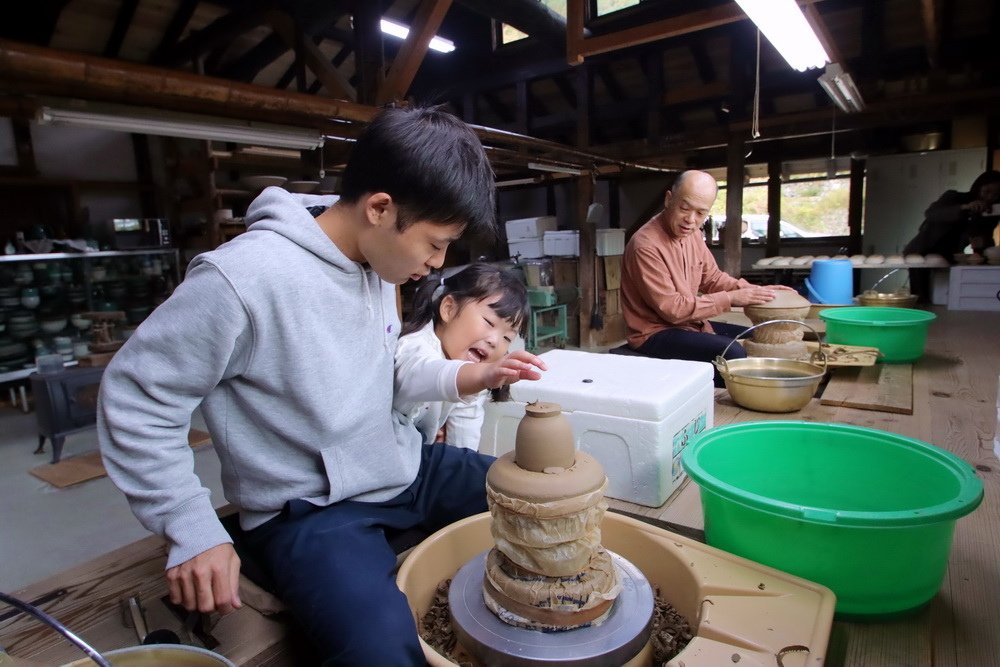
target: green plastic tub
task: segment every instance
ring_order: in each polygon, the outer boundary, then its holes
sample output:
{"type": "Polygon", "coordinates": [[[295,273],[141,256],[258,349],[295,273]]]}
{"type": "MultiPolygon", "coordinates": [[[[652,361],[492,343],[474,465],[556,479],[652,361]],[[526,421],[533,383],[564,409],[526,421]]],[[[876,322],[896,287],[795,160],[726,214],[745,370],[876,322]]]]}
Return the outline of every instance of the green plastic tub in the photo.
{"type": "Polygon", "coordinates": [[[906,363],[914,361],[923,356],[929,324],[937,317],[934,313],[921,310],[891,307],[848,307],[820,311],[819,316],[826,324],[826,341],[831,344],[854,345],[878,347],[882,355],[880,360],[890,363],[906,363]]]}
{"type": "Polygon", "coordinates": [[[829,587],[837,596],[836,613],[849,617],[875,617],[904,614],[927,604],[939,590],[947,564],[956,520],[978,507],[984,491],[971,466],[951,453],[918,440],[862,427],[794,421],[767,421],[717,427],[701,433],[683,452],[681,463],[700,488],[708,544],[829,587]]]}

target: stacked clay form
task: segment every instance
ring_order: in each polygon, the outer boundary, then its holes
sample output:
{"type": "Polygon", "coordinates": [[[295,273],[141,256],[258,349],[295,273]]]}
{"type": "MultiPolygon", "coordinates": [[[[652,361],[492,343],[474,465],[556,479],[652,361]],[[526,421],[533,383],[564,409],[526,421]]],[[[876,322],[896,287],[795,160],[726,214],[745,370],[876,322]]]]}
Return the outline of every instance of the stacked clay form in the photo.
{"type": "Polygon", "coordinates": [[[496,545],[487,556],[483,590],[486,606],[504,622],[519,627],[547,631],[560,631],[600,624],[608,615],[622,587],[610,555],[601,545],[600,525],[607,506],[604,496],[608,481],[601,465],[592,456],[575,450],[572,428],[557,403],[529,403],[517,430],[514,451],[501,456],[488,471],[486,489],[492,520],[491,531],[496,545]]]}
{"type": "MultiPolygon", "coordinates": [[[[797,358],[807,353],[807,348],[803,340],[805,328],[797,324],[780,323],[764,326],[756,329],[751,333],[752,339],[743,343],[748,355],[756,357],[797,358]]],[[[772,320],[783,319],[800,321],[807,316],[811,305],[809,301],[795,292],[788,290],[779,290],[772,301],[761,304],[744,306],[744,314],[756,325],[772,320]]]]}

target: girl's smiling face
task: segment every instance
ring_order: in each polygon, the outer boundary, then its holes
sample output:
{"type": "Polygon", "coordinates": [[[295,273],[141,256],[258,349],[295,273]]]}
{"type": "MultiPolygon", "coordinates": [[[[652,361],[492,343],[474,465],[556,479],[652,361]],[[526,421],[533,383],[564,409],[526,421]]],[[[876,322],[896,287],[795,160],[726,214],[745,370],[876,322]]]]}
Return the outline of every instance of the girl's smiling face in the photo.
{"type": "Polygon", "coordinates": [[[444,353],[448,359],[477,362],[492,362],[501,359],[507,352],[517,333],[511,321],[501,318],[490,305],[499,299],[501,295],[495,295],[476,301],[468,301],[461,305],[452,295],[447,295],[441,300],[440,309],[441,322],[435,327],[435,332],[441,342],[444,353]]]}

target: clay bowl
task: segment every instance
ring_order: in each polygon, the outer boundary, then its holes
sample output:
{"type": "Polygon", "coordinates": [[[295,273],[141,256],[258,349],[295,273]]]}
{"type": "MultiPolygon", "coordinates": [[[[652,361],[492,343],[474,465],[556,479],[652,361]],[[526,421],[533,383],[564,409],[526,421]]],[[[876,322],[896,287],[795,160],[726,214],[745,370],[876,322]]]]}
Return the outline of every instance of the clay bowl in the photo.
{"type": "MultiPolygon", "coordinates": [[[[744,314],[756,325],[773,320],[802,320],[809,314],[810,302],[795,292],[786,290],[780,290],[772,301],[762,304],[744,306],[744,314]]],[[[773,344],[781,344],[801,340],[804,333],[801,326],[794,323],[775,323],[754,330],[753,340],[760,343],[773,344]]]]}

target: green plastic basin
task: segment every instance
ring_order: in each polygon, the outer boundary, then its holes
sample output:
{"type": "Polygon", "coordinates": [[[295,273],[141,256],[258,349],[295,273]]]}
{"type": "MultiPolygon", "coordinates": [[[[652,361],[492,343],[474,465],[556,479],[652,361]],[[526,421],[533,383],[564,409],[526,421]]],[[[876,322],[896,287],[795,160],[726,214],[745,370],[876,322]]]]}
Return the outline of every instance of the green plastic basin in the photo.
{"type": "Polygon", "coordinates": [[[849,307],[823,310],[818,316],[826,322],[826,341],[831,344],[854,345],[878,347],[882,355],[881,360],[890,363],[905,363],[915,361],[923,356],[929,324],[936,318],[936,314],[921,310],[891,307],[849,307]]]}
{"type": "Polygon", "coordinates": [[[700,434],[683,452],[681,463],[700,488],[708,544],[829,587],[837,596],[836,613],[850,617],[872,617],[903,614],[924,606],[938,592],[946,569],[956,520],[976,509],[983,497],[983,486],[968,463],[940,448],[918,440],[862,427],[795,421],[769,421],[716,427],[700,434]]]}

